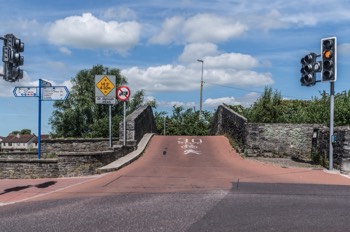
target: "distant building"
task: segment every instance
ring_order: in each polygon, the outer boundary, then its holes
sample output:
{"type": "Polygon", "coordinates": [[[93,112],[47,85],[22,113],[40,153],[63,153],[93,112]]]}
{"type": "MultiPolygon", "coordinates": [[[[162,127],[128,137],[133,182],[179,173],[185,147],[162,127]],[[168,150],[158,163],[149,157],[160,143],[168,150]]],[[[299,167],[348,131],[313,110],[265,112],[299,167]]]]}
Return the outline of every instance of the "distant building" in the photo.
{"type": "MultiPolygon", "coordinates": [[[[47,134],[42,134],[41,137],[41,141],[47,139],[51,139],[52,138],[51,135],[47,134]]],[[[33,149],[38,149],[38,137],[36,137],[33,142],[34,144],[33,149]]]]}
{"type": "Polygon", "coordinates": [[[2,146],[1,142],[4,141],[2,140],[6,138],[1,136],[0,137],[0,149],[1,151],[1,146],[2,146]]]}
{"type": "Polygon", "coordinates": [[[1,142],[0,141],[2,151],[17,151],[35,149],[37,148],[37,136],[33,134],[17,134],[15,135],[11,134],[4,138],[3,138],[1,142]]]}

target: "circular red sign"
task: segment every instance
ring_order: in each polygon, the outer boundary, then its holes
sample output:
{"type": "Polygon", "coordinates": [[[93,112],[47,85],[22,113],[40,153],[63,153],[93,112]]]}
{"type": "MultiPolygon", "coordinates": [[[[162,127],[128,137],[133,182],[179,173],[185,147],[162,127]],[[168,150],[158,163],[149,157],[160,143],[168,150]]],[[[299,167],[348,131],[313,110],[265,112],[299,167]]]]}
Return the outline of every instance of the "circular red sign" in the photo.
{"type": "Polygon", "coordinates": [[[128,100],[128,99],[130,96],[130,89],[126,86],[121,86],[117,88],[117,94],[116,94],[118,99],[122,101],[124,101],[128,100]]]}

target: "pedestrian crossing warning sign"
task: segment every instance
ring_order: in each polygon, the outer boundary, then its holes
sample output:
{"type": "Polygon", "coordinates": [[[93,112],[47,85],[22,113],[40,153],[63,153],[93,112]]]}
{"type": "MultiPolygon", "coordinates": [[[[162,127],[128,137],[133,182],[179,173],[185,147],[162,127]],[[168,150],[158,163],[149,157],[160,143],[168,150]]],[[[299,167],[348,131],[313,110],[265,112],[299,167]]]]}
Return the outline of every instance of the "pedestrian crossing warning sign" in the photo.
{"type": "Polygon", "coordinates": [[[107,96],[115,87],[115,86],[111,80],[106,76],[103,76],[100,81],[96,84],[96,87],[102,92],[104,96],[107,96]]]}

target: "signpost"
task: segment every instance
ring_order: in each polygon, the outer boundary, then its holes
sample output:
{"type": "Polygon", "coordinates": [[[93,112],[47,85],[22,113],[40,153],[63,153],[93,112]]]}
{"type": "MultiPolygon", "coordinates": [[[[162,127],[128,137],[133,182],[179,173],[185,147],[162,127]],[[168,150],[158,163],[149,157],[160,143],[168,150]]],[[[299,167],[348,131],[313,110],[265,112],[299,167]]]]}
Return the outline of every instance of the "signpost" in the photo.
{"type": "Polygon", "coordinates": [[[124,135],[123,140],[123,144],[125,147],[126,143],[126,102],[130,96],[130,89],[126,86],[119,86],[116,92],[117,94],[117,98],[121,101],[123,101],[124,114],[123,129],[124,129],[123,133],[124,135]]]}
{"type": "Polygon", "coordinates": [[[115,91],[112,91],[115,89],[116,81],[115,82],[116,77],[115,76],[107,75],[95,75],[95,103],[98,104],[108,104],[113,105],[111,104],[116,104],[116,95],[115,91]]]}
{"type": "Polygon", "coordinates": [[[41,101],[52,101],[61,100],[63,101],[67,99],[69,95],[69,91],[67,87],[65,86],[54,86],[49,82],[39,79],[39,86],[37,87],[31,87],[33,86],[27,87],[22,86],[16,87],[14,88],[13,93],[15,97],[38,97],[38,159],[42,158],[41,157],[41,101]]]}
{"type": "Polygon", "coordinates": [[[66,100],[69,95],[69,92],[67,87],[65,86],[55,86],[51,87],[44,87],[43,89],[43,93],[42,100],[45,101],[51,101],[62,100],[62,101],[66,100]]]}
{"type": "Polygon", "coordinates": [[[116,77],[111,75],[95,75],[95,103],[98,104],[108,104],[109,106],[109,147],[112,148],[112,105],[116,104],[116,92],[114,91],[116,84],[116,77]]]}
{"type": "Polygon", "coordinates": [[[37,97],[38,95],[38,87],[35,87],[29,86],[27,87],[15,87],[13,91],[14,96],[17,97],[37,97]]]}

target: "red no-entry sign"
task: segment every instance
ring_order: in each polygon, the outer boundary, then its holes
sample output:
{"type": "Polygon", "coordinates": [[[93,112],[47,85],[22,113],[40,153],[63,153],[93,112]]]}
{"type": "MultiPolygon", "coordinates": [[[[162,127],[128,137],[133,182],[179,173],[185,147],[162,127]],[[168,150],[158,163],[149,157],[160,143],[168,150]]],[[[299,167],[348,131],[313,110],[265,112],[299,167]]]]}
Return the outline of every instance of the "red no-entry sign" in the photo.
{"type": "Polygon", "coordinates": [[[116,94],[118,99],[121,101],[125,101],[128,100],[129,96],[130,98],[130,89],[126,86],[121,86],[117,88],[117,94],[116,94]]]}

